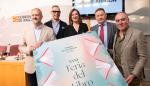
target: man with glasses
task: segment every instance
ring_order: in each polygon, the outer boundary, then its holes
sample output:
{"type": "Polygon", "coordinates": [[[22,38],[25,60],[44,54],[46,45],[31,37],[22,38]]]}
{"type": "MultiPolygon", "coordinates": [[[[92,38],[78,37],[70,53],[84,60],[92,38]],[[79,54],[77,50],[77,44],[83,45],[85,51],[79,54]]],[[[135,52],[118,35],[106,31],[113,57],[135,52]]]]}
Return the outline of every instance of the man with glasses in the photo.
{"type": "Polygon", "coordinates": [[[51,12],[52,18],[51,20],[45,23],[45,25],[48,25],[46,26],[51,27],[56,35],[56,38],[59,39],[63,37],[62,32],[65,28],[67,25],[65,22],[60,20],[59,18],[61,13],[60,9],[58,5],[53,5],[52,8],[51,12]]]}

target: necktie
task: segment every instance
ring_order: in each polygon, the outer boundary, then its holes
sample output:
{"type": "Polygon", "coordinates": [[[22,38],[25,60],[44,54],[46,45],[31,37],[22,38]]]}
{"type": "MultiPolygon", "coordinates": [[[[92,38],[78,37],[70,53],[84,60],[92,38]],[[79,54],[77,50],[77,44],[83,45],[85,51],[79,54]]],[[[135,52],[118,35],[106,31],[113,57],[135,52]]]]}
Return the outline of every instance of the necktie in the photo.
{"type": "Polygon", "coordinates": [[[100,38],[102,42],[103,44],[104,42],[104,25],[102,23],[100,26],[100,38]]]}

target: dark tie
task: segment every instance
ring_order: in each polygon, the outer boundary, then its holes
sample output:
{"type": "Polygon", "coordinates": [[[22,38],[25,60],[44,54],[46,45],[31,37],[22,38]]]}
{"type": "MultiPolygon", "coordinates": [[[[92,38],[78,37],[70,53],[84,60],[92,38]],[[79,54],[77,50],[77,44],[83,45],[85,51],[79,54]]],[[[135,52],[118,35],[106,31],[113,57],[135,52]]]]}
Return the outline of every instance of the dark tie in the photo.
{"type": "Polygon", "coordinates": [[[100,26],[100,38],[102,42],[103,44],[104,42],[104,25],[102,23],[100,26]]]}

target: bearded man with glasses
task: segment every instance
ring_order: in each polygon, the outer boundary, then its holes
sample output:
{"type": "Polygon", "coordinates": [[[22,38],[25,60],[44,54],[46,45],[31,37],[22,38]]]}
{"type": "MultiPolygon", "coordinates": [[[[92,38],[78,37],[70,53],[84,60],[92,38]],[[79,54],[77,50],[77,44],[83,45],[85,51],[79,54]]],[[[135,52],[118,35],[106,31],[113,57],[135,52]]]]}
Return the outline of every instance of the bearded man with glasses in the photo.
{"type": "Polygon", "coordinates": [[[49,27],[51,27],[56,35],[56,38],[59,39],[63,37],[63,34],[62,33],[65,28],[67,25],[65,22],[59,19],[61,13],[60,9],[58,5],[53,5],[51,9],[53,9],[51,11],[52,19],[44,24],[47,25],[49,27]]]}

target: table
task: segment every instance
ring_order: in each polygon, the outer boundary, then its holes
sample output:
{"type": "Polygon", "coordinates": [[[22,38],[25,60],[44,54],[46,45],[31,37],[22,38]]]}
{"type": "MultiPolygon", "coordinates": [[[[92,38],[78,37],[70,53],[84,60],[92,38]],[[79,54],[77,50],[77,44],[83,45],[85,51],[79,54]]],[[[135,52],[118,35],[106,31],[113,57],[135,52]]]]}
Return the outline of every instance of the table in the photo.
{"type": "Polygon", "coordinates": [[[16,60],[12,61],[2,60],[4,61],[0,61],[0,86],[26,86],[26,81],[24,69],[24,61],[22,60],[23,61],[18,61],[16,60]]]}

